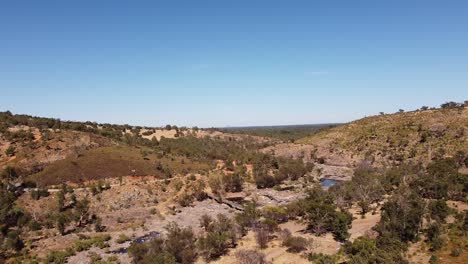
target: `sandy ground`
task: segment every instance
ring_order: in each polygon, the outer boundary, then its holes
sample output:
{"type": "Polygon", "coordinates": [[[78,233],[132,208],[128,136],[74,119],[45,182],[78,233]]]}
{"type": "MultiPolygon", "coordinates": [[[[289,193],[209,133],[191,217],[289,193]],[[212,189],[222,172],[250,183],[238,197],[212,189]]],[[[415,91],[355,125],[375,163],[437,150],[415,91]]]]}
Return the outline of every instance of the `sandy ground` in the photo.
{"type": "MultiPolygon", "coordinates": [[[[228,253],[217,260],[209,263],[222,264],[236,264],[238,263],[235,257],[235,251],[243,249],[257,250],[265,254],[267,261],[272,263],[285,264],[295,264],[310,263],[304,258],[297,254],[287,252],[285,248],[280,246],[280,241],[277,240],[271,241],[266,249],[259,249],[255,240],[254,233],[250,231],[247,235],[240,240],[238,245],[236,249],[231,249],[228,253]]],[[[203,259],[199,259],[196,263],[198,264],[207,263],[203,259]]]]}
{"type": "Polygon", "coordinates": [[[368,235],[370,231],[371,232],[372,232],[372,228],[380,221],[381,217],[381,213],[380,208],[379,208],[374,215],[370,212],[368,212],[365,216],[365,218],[362,218],[358,208],[354,206],[353,206],[350,211],[355,219],[352,222],[352,226],[349,232],[351,234],[350,241],[354,241],[357,238],[361,236],[368,235]]]}
{"type": "Polygon", "coordinates": [[[155,136],[158,141],[162,138],[160,137],[171,138],[175,138],[175,136],[177,133],[178,132],[174,129],[169,130],[163,129],[155,129],[153,134],[149,135],[143,135],[143,133],[148,131],[148,129],[141,129],[140,131],[140,135],[144,138],[152,140],[151,139],[155,136]]]}
{"type": "MultiPolygon", "coordinates": [[[[118,244],[114,241],[119,237],[120,234],[125,234],[129,237],[134,238],[143,236],[153,231],[165,234],[164,227],[171,222],[175,222],[184,227],[191,227],[194,231],[196,233],[200,232],[199,222],[202,215],[207,214],[214,217],[220,213],[232,218],[234,211],[226,205],[217,203],[211,200],[205,200],[201,202],[195,202],[193,206],[184,208],[181,209],[181,212],[175,215],[166,215],[162,217],[157,215],[149,215],[144,224],[133,230],[129,229],[112,232],[105,232],[113,237],[110,243],[110,247],[105,249],[101,249],[93,247],[90,251],[93,251],[99,254],[104,259],[114,254],[109,254],[109,252],[130,246],[130,242],[126,242],[122,244],[118,244]]],[[[80,252],[68,259],[68,263],[74,263],[78,264],[85,263],[89,263],[88,251],[84,252],[80,252]]],[[[128,254],[117,254],[122,264],[123,263],[131,263],[131,260],[128,254]]]]}
{"type": "Polygon", "coordinates": [[[460,201],[447,201],[447,205],[452,208],[458,211],[458,212],[462,212],[466,210],[468,210],[468,204],[460,201]]]}
{"type": "MultiPolygon", "coordinates": [[[[301,254],[291,253],[286,250],[286,248],[281,245],[281,241],[277,238],[273,239],[268,245],[267,249],[260,249],[255,240],[254,233],[251,231],[244,237],[240,240],[238,245],[235,249],[231,249],[228,253],[212,263],[221,264],[233,264],[237,263],[235,256],[235,252],[242,249],[256,250],[265,254],[266,260],[273,264],[292,264],[311,263],[303,256],[309,252],[322,253],[331,255],[337,253],[342,244],[334,240],[330,233],[320,237],[304,232],[306,225],[291,221],[280,225],[280,229],[289,229],[293,236],[300,236],[308,239],[312,241],[312,243],[308,251],[301,254]]],[[[205,263],[202,259],[197,262],[198,264],[205,263]]]]}
{"type": "Polygon", "coordinates": [[[429,263],[429,260],[431,256],[428,254],[427,249],[423,251],[421,248],[425,246],[422,238],[420,241],[414,244],[411,244],[406,255],[409,262],[413,264],[425,264],[429,263]]]}

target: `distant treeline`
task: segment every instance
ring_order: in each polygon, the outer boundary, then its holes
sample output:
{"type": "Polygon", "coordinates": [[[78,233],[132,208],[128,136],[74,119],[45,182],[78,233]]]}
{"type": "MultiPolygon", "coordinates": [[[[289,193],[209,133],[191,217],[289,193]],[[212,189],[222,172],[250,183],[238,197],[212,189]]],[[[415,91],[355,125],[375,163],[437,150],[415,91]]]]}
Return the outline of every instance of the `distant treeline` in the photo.
{"type": "Polygon", "coordinates": [[[298,125],[274,126],[263,126],[241,127],[237,127],[219,128],[220,131],[228,133],[241,134],[256,136],[268,137],[290,142],[294,142],[296,140],[310,135],[316,133],[321,130],[333,127],[340,125],[341,124],[332,123],[328,124],[320,124],[298,125]]]}

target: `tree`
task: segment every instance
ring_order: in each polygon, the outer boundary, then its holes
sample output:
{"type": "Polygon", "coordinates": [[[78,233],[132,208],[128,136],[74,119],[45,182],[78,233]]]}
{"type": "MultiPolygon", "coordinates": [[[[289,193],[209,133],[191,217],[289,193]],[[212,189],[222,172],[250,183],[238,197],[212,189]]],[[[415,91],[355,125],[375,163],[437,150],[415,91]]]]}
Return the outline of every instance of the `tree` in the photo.
{"type": "Polygon", "coordinates": [[[316,188],[309,192],[308,196],[305,200],[304,208],[305,212],[305,218],[308,224],[308,229],[314,233],[320,235],[324,233],[328,230],[335,213],[335,207],[331,196],[327,194],[322,189],[316,188]]]}
{"type": "Polygon", "coordinates": [[[243,181],[242,176],[240,173],[236,172],[237,173],[227,174],[223,174],[222,177],[222,181],[224,186],[224,190],[228,192],[238,192],[242,191],[242,187],[243,181]]]}
{"type": "Polygon", "coordinates": [[[165,242],[165,250],[172,255],[173,255],[178,263],[191,263],[195,260],[196,254],[195,245],[196,247],[196,239],[194,234],[191,228],[180,228],[174,221],[165,227],[167,234],[165,242]]]}
{"type": "Polygon", "coordinates": [[[445,200],[440,199],[438,200],[434,200],[430,201],[428,205],[429,213],[430,218],[440,223],[441,223],[445,222],[445,218],[450,214],[450,209],[447,205],[445,201],[445,200]]]}
{"type": "Polygon", "coordinates": [[[260,211],[256,209],[256,204],[252,202],[248,202],[244,205],[244,209],[245,210],[240,213],[236,214],[235,219],[237,223],[241,229],[242,233],[246,233],[244,232],[249,228],[250,228],[256,224],[261,215],[260,216],[260,211]]]}
{"type": "Polygon", "coordinates": [[[68,217],[63,213],[59,213],[56,218],[56,226],[60,234],[63,235],[65,234],[65,230],[67,225],[69,221],[68,217]]]}
{"type": "Polygon", "coordinates": [[[216,220],[214,220],[206,216],[202,223],[205,227],[205,234],[201,235],[198,240],[198,247],[200,252],[207,261],[218,257],[222,255],[226,252],[227,248],[234,246],[237,240],[236,231],[234,224],[232,220],[223,215],[219,214],[216,220]]]}
{"type": "Polygon", "coordinates": [[[12,193],[8,191],[0,185],[0,223],[7,226],[13,224],[12,222],[8,221],[9,220],[10,220],[11,211],[13,207],[14,202],[16,198],[12,193]]]}
{"type": "Polygon", "coordinates": [[[419,231],[421,227],[422,219],[424,212],[425,203],[418,195],[406,187],[403,187],[395,193],[382,207],[382,215],[380,220],[375,229],[382,236],[386,236],[395,237],[404,242],[414,241],[418,236],[419,231]]]}
{"type": "Polygon", "coordinates": [[[378,178],[378,176],[373,170],[369,169],[362,168],[356,170],[354,174],[351,187],[354,198],[358,205],[361,209],[361,214],[364,216],[370,209],[370,204],[379,199],[385,193],[378,178]]]}
{"type": "Polygon", "coordinates": [[[436,222],[435,223],[430,224],[426,231],[427,241],[425,241],[429,244],[431,252],[432,251],[436,251],[442,248],[443,245],[443,241],[441,237],[442,232],[441,228],[442,228],[440,224],[436,222]]]}
{"type": "Polygon", "coordinates": [[[344,241],[348,239],[350,235],[348,232],[348,230],[352,223],[352,216],[349,212],[345,211],[340,211],[336,212],[335,216],[331,225],[332,227],[332,235],[333,233],[335,239],[339,241],[344,241]]]}
{"type": "Polygon", "coordinates": [[[89,222],[89,200],[85,199],[78,201],[77,202],[74,208],[72,216],[73,216],[73,219],[76,223],[77,227],[81,227],[89,222]]]}
{"type": "Polygon", "coordinates": [[[463,104],[460,104],[452,101],[448,102],[447,102],[443,104],[442,103],[440,107],[443,109],[447,109],[459,107],[463,104]]]}
{"type": "Polygon", "coordinates": [[[196,260],[195,241],[195,236],[190,228],[181,228],[174,222],[166,226],[167,233],[166,237],[156,237],[147,242],[141,244],[139,243],[132,243],[128,250],[129,254],[132,258],[134,263],[151,264],[155,263],[159,264],[192,263],[196,260]]]}
{"type": "Polygon", "coordinates": [[[392,247],[384,247],[380,245],[378,241],[365,237],[359,237],[352,243],[346,243],[344,247],[345,252],[349,258],[349,263],[354,264],[363,264],[380,263],[384,264],[401,263],[408,263],[402,256],[398,248],[392,247]]]}
{"type": "Polygon", "coordinates": [[[312,165],[305,165],[302,160],[298,159],[289,159],[285,160],[282,160],[280,163],[279,169],[277,174],[275,178],[276,178],[277,182],[281,182],[285,179],[296,180],[305,175],[308,171],[312,169],[312,165]]]}

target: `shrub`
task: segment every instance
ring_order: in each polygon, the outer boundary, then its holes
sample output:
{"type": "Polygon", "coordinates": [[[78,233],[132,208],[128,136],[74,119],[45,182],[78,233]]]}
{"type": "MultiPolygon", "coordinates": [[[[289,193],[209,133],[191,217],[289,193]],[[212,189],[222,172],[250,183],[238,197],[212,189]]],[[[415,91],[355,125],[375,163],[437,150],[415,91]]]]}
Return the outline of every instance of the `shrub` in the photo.
{"type": "Polygon", "coordinates": [[[262,249],[266,248],[268,243],[270,239],[270,232],[267,227],[259,226],[261,227],[257,227],[254,229],[255,235],[255,239],[257,243],[258,246],[262,249]]]}
{"type": "Polygon", "coordinates": [[[109,241],[111,238],[111,236],[107,234],[103,235],[99,235],[91,238],[85,238],[76,242],[74,246],[74,250],[79,252],[88,250],[93,246],[97,246],[101,248],[105,245],[105,242],[109,241]]]}
{"type": "Polygon", "coordinates": [[[207,261],[218,257],[222,255],[226,252],[227,248],[232,247],[235,245],[237,239],[236,235],[236,231],[233,221],[229,219],[223,215],[219,214],[216,220],[211,220],[207,217],[203,220],[202,224],[206,226],[206,233],[199,237],[198,243],[198,247],[201,253],[207,261]]]}
{"type": "Polygon", "coordinates": [[[395,193],[382,207],[382,218],[376,226],[375,229],[380,235],[390,234],[403,242],[407,242],[415,240],[417,238],[424,211],[425,203],[420,197],[411,190],[405,187],[395,193]],[[402,216],[406,216],[403,219],[402,216]]]}
{"type": "Polygon", "coordinates": [[[190,206],[193,202],[194,201],[194,197],[190,194],[186,192],[185,192],[179,196],[178,200],[177,200],[179,204],[183,207],[185,207],[190,206]]]}
{"type": "Polygon", "coordinates": [[[300,204],[302,207],[298,209],[303,211],[304,217],[308,224],[308,228],[317,235],[321,235],[330,230],[334,234],[335,238],[344,241],[349,236],[347,232],[351,224],[352,218],[349,213],[342,211],[337,211],[332,196],[328,193],[320,188],[315,188],[309,192],[308,197],[303,200],[300,204]]]}
{"type": "Polygon", "coordinates": [[[237,250],[235,254],[236,259],[239,264],[266,264],[265,254],[259,252],[254,250],[237,250]]]}
{"type": "Polygon", "coordinates": [[[178,263],[176,260],[176,258],[174,256],[167,252],[163,252],[155,254],[150,254],[144,257],[141,263],[146,264],[174,264],[178,263]]]}
{"type": "Polygon", "coordinates": [[[45,259],[45,263],[64,264],[66,263],[68,258],[76,254],[75,253],[72,249],[67,249],[69,250],[61,251],[52,251],[48,253],[45,259]]]}
{"type": "Polygon", "coordinates": [[[286,247],[289,252],[293,252],[296,253],[307,250],[308,246],[309,248],[310,243],[306,238],[300,237],[290,236],[292,237],[287,238],[283,241],[282,245],[286,247]]]}
{"type": "Polygon", "coordinates": [[[214,221],[213,218],[206,214],[202,215],[202,216],[200,220],[200,226],[204,228],[206,230],[208,230],[208,228],[213,221],[214,221]]]}
{"type": "Polygon", "coordinates": [[[349,235],[348,230],[352,222],[352,216],[349,212],[345,211],[337,211],[339,212],[335,212],[335,216],[333,220],[331,225],[332,233],[333,234],[335,239],[339,241],[344,241],[349,238],[350,234],[349,235]]]}
{"type": "Polygon", "coordinates": [[[432,255],[429,260],[429,264],[437,264],[439,263],[439,259],[436,255],[432,255]]]}
{"type": "Polygon", "coordinates": [[[17,171],[16,168],[9,166],[8,166],[2,171],[1,175],[0,175],[2,179],[5,179],[10,181],[14,180],[19,176],[17,171]]]}
{"type": "Polygon", "coordinates": [[[244,209],[245,210],[240,213],[236,214],[235,219],[238,225],[240,226],[242,233],[245,233],[246,229],[247,229],[253,226],[258,220],[260,216],[260,211],[256,209],[256,204],[251,202],[249,202],[245,204],[244,209]]]}
{"type": "Polygon", "coordinates": [[[439,222],[445,222],[445,218],[450,214],[450,209],[447,205],[445,201],[446,200],[438,199],[440,200],[436,200],[430,201],[428,207],[431,218],[439,222]]]}
{"type": "Polygon", "coordinates": [[[16,148],[15,147],[10,145],[7,149],[6,148],[5,154],[10,157],[15,155],[16,151],[16,148]]]}
{"type": "Polygon", "coordinates": [[[182,263],[192,263],[196,256],[195,243],[196,241],[195,236],[191,228],[181,228],[175,223],[170,223],[167,227],[166,225],[167,234],[164,247],[167,252],[174,256],[177,262],[182,263]]]}
{"type": "Polygon", "coordinates": [[[274,206],[267,206],[263,208],[262,209],[262,215],[266,218],[274,220],[279,223],[281,223],[287,221],[288,218],[286,209],[282,207],[274,206]]]}
{"type": "Polygon", "coordinates": [[[431,252],[432,251],[436,251],[442,248],[443,244],[443,239],[442,241],[441,234],[442,232],[441,227],[439,223],[433,223],[428,227],[426,231],[427,237],[427,243],[429,244],[431,252]]]}
{"type": "Polygon", "coordinates": [[[125,243],[126,242],[131,240],[130,237],[129,238],[126,234],[122,233],[122,235],[121,233],[117,239],[116,238],[116,243],[121,244],[125,243]]]}
{"type": "Polygon", "coordinates": [[[106,228],[106,227],[102,225],[102,219],[100,217],[96,217],[94,221],[94,228],[95,232],[104,232],[106,228]]]}
{"type": "Polygon", "coordinates": [[[11,230],[13,231],[9,231],[7,235],[5,240],[4,245],[6,249],[10,249],[16,251],[23,249],[24,245],[24,244],[20,236],[20,231],[16,230],[11,230]]]}
{"type": "Polygon", "coordinates": [[[333,264],[337,263],[338,258],[334,255],[326,255],[321,253],[317,254],[318,253],[312,253],[314,254],[309,254],[308,259],[310,261],[317,264],[333,264]]]}
{"type": "Polygon", "coordinates": [[[379,237],[378,241],[365,237],[359,237],[351,243],[347,242],[344,246],[344,251],[347,255],[349,259],[349,263],[353,264],[370,263],[407,263],[407,262],[400,253],[405,250],[402,246],[402,242],[397,239],[393,238],[383,237],[379,237]]]}
{"type": "Polygon", "coordinates": [[[227,192],[238,192],[242,191],[242,187],[243,181],[242,177],[240,173],[233,173],[231,174],[223,174],[222,179],[222,181],[224,185],[224,190],[227,192]]]}
{"type": "Polygon", "coordinates": [[[42,197],[48,197],[50,194],[46,188],[39,188],[36,190],[31,190],[30,194],[32,199],[37,200],[38,200],[42,197]]]}
{"type": "Polygon", "coordinates": [[[455,248],[451,251],[450,256],[455,257],[456,257],[460,256],[463,251],[462,248],[458,247],[455,248]]]}
{"type": "Polygon", "coordinates": [[[202,200],[206,199],[207,195],[205,191],[204,191],[206,186],[204,181],[197,181],[193,183],[192,190],[194,198],[198,201],[202,201],[202,200]]]}
{"type": "Polygon", "coordinates": [[[269,175],[265,172],[266,173],[262,173],[254,175],[254,180],[257,187],[258,188],[262,189],[263,188],[270,188],[276,185],[276,179],[272,176],[269,175]]]}

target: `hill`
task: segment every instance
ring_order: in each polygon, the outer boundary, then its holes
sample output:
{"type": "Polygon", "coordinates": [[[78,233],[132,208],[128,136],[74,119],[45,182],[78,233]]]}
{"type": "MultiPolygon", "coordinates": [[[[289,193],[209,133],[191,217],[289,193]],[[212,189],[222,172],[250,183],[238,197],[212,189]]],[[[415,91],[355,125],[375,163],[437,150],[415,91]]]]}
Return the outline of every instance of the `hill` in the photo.
{"type": "Polygon", "coordinates": [[[296,125],[274,126],[260,126],[238,127],[233,127],[219,128],[219,130],[225,133],[241,134],[264,137],[281,140],[287,142],[294,142],[294,141],[314,134],[324,129],[334,127],[340,124],[308,124],[306,125],[296,125]]]}
{"type": "Polygon", "coordinates": [[[343,163],[352,163],[361,160],[368,160],[379,164],[394,163],[399,163],[403,161],[409,161],[427,163],[432,160],[444,157],[454,156],[458,153],[468,151],[468,108],[460,107],[447,108],[415,111],[367,117],[344,125],[320,131],[319,133],[299,139],[296,143],[303,144],[302,148],[308,150],[310,156],[329,158],[337,162],[341,159],[343,163]]]}
{"type": "Polygon", "coordinates": [[[253,136],[224,133],[218,131],[172,126],[168,125],[164,127],[143,127],[126,125],[100,124],[89,122],[82,122],[64,121],[57,119],[12,114],[11,112],[0,112],[0,169],[13,168],[20,178],[30,180],[42,186],[53,185],[65,182],[79,184],[89,181],[132,175],[144,176],[169,177],[174,175],[206,171],[215,166],[217,160],[239,161],[252,158],[255,154],[255,150],[268,143],[271,139],[253,136]]]}

